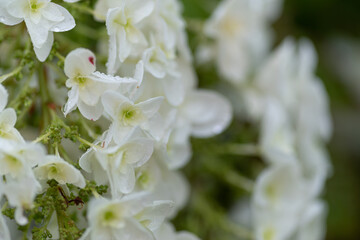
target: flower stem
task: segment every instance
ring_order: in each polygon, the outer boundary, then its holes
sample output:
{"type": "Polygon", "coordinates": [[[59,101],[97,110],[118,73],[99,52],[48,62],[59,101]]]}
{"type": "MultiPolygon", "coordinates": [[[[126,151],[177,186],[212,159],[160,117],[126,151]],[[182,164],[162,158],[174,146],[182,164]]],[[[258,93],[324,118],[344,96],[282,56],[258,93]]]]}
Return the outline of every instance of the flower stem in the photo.
{"type": "Polygon", "coordinates": [[[16,68],[11,72],[7,74],[0,76],[0,83],[1,83],[7,79],[14,76],[19,73],[22,69],[22,66],[19,66],[16,68]]]}
{"type": "Polygon", "coordinates": [[[261,150],[259,146],[255,144],[231,144],[226,146],[226,152],[230,154],[246,156],[260,156],[261,154],[261,150]]]}
{"type": "Polygon", "coordinates": [[[72,7],[82,12],[90,14],[99,19],[103,21],[106,21],[106,18],[103,16],[98,14],[92,9],[86,6],[74,3],[72,3],[71,6],[72,7]]]}

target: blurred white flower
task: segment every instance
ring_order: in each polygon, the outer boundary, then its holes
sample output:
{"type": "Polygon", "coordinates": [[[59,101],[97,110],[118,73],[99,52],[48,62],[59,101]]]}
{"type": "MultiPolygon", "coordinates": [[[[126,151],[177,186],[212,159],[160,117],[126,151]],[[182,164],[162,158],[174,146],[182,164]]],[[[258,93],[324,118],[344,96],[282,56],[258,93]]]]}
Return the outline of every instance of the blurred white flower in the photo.
{"type": "Polygon", "coordinates": [[[74,19],[67,10],[59,5],[52,3],[51,0],[0,0],[0,22],[1,22],[7,25],[16,25],[23,21],[25,22],[32,41],[37,58],[41,61],[45,61],[50,52],[54,39],[53,32],[63,32],[71,30],[75,27],[75,23],[74,19]]]}
{"type": "Polygon", "coordinates": [[[80,188],[84,188],[86,184],[85,185],[85,180],[80,171],[70,164],[61,158],[62,157],[49,155],[46,158],[43,163],[39,164],[34,170],[35,176],[40,180],[49,180],[54,179],[60,184],[72,184],[80,188]]]}
{"type": "Polygon", "coordinates": [[[184,103],[180,106],[179,111],[179,121],[180,127],[183,123],[190,125],[190,131],[192,136],[196,137],[205,138],[214,136],[223,132],[230,123],[232,119],[232,108],[230,102],[226,98],[219,94],[213,91],[209,90],[194,90],[189,92],[186,96],[184,103]]]}
{"type": "Polygon", "coordinates": [[[22,176],[21,178],[16,180],[8,178],[6,184],[3,185],[4,192],[9,202],[10,206],[16,207],[15,214],[15,219],[18,224],[23,225],[27,224],[28,222],[27,218],[24,215],[23,210],[30,210],[34,205],[34,200],[36,195],[41,192],[41,187],[38,181],[32,176],[22,176]]]}
{"type": "Polygon", "coordinates": [[[256,235],[256,239],[263,240],[274,239],[279,240],[288,239],[293,233],[297,226],[297,219],[301,211],[306,204],[308,199],[305,186],[303,181],[299,167],[296,163],[292,162],[287,163],[283,163],[272,166],[263,172],[257,179],[253,196],[252,205],[254,230],[256,235]]]}
{"type": "Polygon", "coordinates": [[[109,75],[110,74],[115,74],[118,69],[119,62],[122,63],[129,57],[134,49],[139,47],[143,47],[147,45],[147,41],[143,33],[139,28],[139,26],[144,20],[144,19],[150,15],[154,8],[154,2],[150,0],[143,1],[139,0],[126,0],[119,2],[117,7],[109,9],[107,13],[106,23],[108,35],[110,36],[109,47],[109,57],[107,65],[109,75]]]}
{"type": "Polygon", "coordinates": [[[319,196],[323,190],[325,183],[326,179],[330,176],[332,168],[330,163],[328,154],[325,148],[324,144],[315,139],[308,138],[302,139],[297,142],[297,151],[299,163],[303,176],[305,184],[307,185],[307,195],[311,198],[315,198],[319,196]]]}
{"type": "Polygon", "coordinates": [[[280,212],[284,211],[288,214],[297,213],[301,208],[308,197],[305,193],[305,186],[299,166],[296,162],[288,162],[286,163],[276,164],[270,167],[260,174],[256,182],[253,197],[253,203],[255,208],[261,207],[270,211],[275,211],[280,212]]]}
{"type": "Polygon", "coordinates": [[[317,78],[314,74],[317,62],[317,56],[314,47],[310,41],[305,39],[302,39],[299,44],[298,57],[298,75],[296,80],[297,98],[297,102],[295,110],[295,115],[298,132],[302,135],[309,135],[325,141],[329,141],[332,133],[332,125],[328,98],[326,90],[320,79],[317,78]]]}
{"type": "Polygon", "coordinates": [[[300,221],[300,225],[295,236],[295,240],[315,240],[324,239],[325,236],[326,220],[327,209],[325,204],[320,201],[314,201],[308,205],[302,214],[300,221]]]}
{"type": "Polygon", "coordinates": [[[64,108],[64,114],[66,115],[77,107],[78,107],[82,115],[88,119],[95,120],[99,119],[102,114],[103,114],[104,108],[100,99],[106,90],[115,90],[121,86],[126,89],[130,88],[130,86],[138,84],[135,79],[115,77],[96,72],[96,59],[93,53],[87,49],[79,48],[74,50],[68,54],[65,60],[64,70],[67,77],[69,78],[66,82],[66,87],[71,88],[68,94],[69,98],[64,108]]]}
{"type": "Polygon", "coordinates": [[[168,222],[164,222],[160,227],[160,228],[155,231],[155,236],[157,240],[199,240],[199,238],[193,234],[184,231],[180,232],[176,232],[176,230],[172,224],[168,222]]]}
{"type": "Polygon", "coordinates": [[[248,85],[240,88],[241,93],[243,94],[247,112],[253,120],[257,121],[262,118],[269,99],[274,99],[283,106],[288,115],[296,103],[296,73],[297,59],[295,42],[290,38],[288,38],[283,41],[281,45],[275,49],[259,69],[254,78],[248,85]]]}
{"type": "Polygon", "coordinates": [[[262,119],[260,135],[260,145],[262,154],[265,159],[271,163],[277,163],[283,161],[296,161],[295,137],[295,133],[292,125],[287,113],[283,107],[277,100],[269,99],[266,104],[266,107],[263,119],[262,119]]]}
{"type": "Polygon", "coordinates": [[[154,240],[153,232],[161,225],[172,205],[170,201],[159,201],[148,204],[144,203],[143,194],[137,194],[135,195],[129,195],[119,200],[109,200],[102,198],[94,199],[90,202],[87,215],[89,222],[89,227],[80,239],[88,239],[92,240],[99,239],[109,240],[112,239],[131,240],[135,239],[154,240]]]}
{"type": "MultiPolygon", "coordinates": [[[[209,37],[215,40],[215,44],[207,47],[203,46],[202,51],[206,51],[210,53],[199,53],[199,56],[214,57],[216,61],[219,73],[231,82],[237,85],[244,82],[247,78],[249,74],[261,61],[266,54],[271,43],[269,33],[267,28],[268,22],[265,16],[266,12],[261,11],[263,1],[237,0],[226,0],[221,2],[205,25],[205,34],[209,37]]],[[[209,59],[200,59],[200,61],[205,61],[209,59]]]]}
{"type": "Polygon", "coordinates": [[[0,169],[0,175],[6,175],[12,178],[17,179],[23,178],[25,176],[33,176],[32,168],[43,161],[45,156],[45,152],[42,146],[37,144],[28,143],[9,140],[1,139],[0,137],[0,165],[2,166],[0,169]]]}

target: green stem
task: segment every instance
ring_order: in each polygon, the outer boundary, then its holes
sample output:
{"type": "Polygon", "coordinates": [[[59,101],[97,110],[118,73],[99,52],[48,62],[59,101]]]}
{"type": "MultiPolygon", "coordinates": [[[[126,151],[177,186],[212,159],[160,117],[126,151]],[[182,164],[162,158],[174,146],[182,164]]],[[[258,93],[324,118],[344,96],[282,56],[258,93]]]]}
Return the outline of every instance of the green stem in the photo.
{"type": "Polygon", "coordinates": [[[74,161],[72,160],[71,159],[65,150],[62,145],[59,145],[59,152],[65,161],[66,161],[71,164],[74,164],[74,161]]]}
{"type": "Polygon", "coordinates": [[[106,21],[106,18],[103,16],[98,14],[92,9],[83,5],[77,4],[76,3],[72,3],[71,6],[72,7],[82,12],[92,15],[97,18],[103,21],[106,21]]]}
{"type": "Polygon", "coordinates": [[[92,139],[96,139],[98,138],[98,134],[96,134],[86,122],[84,119],[85,118],[80,118],[81,123],[83,126],[85,130],[86,130],[90,137],[94,138],[92,139]]]}
{"type": "Polygon", "coordinates": [[[28,89],[30,83],[32,79],[34,72],[35,71],[31,71],[28,77],[23,84],[21,84],[19,92],[15,98],[9,103],[8,107],[15,108],[17,108],[18,105],[21,104],[20,98],[25,94],[28,89]]]}
{"type": "Polygon", "coordinates": [[[65,61],[65,57],[63,56],[58,52],[56,52],[55,55],[60,61],[64,62],[65,61]]]}
{"type": "Polygon", "coordinates": [[[78,136],[77,137],[78,141],[91,147],[96,148],[100,148],[100,147],[92,143],[91,143],[88,141],[78,136]]]}
{"type": "Polygon", "coordinates": [[[250,193],[253,191],[254,186],[254,182],[251,180],[243,176],[232,170],[229,171],[224,173],[223,172],[226,181],[234,186],[235,186],[240,189],[243,189],[250,193]]]}
{"type": "Polygon", "coordinates": [[[38,137],[38,138],[33,141],[33,143],[38,143],[45,139],[46,138],[51,135],[51,132],[47,132],[47,133],[43,135],[38,137]]]}
{"type": "Polygon", "coordinates": [[[246,156],[260,156],[261,154],[261,149],[258,145],[254,144],[230,144],[225,147],[226,149],[226,153],[237,155],[246,156]]]}
{"type": "Polygon", "coordinates": [[[14,76],[19,73],[22,69],[23,67],[21,66],[19,66],[16,68],[11,72],[7,74],[0,76],[0,83],[1,83],[7,79],[14,76]]]}
{"type": "Polygon", "coordinates": [[[49,96],[47,87],[46,76],[46,69],[44,65],[41,67],[39,67],[38,74],[39,75],[38,78],[40,90],[41,103],[42,109],[43,122],[42,129],[44,129],[48,126],[50,122],[50,118],[47,104],[49,100],[49,96]]]}

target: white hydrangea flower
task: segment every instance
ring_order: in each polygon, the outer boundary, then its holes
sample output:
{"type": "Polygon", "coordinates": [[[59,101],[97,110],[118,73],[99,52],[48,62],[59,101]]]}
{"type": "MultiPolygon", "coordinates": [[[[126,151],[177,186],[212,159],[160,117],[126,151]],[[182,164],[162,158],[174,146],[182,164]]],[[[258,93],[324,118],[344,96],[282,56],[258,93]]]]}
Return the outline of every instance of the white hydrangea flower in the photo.
{"type": "Polygon", "coordinates": [[[297,120],[297,126],[299,134],[304,135],[310,135],[323,140],[327,141],[330,139],[332,131],[332,125],[329,107],[329,102],[326,90],[320,79],[317,78],[314,74],[317,62],[317,56],[314,47],[310,41],[306,39],[302,39],[299,44],[298,56],[297,83],[296,87],[297,91],[297,99],[296,110],[294,115],[297,120]]]}
{"type": "Polygon", "coordinates": [[[95,5],[94,14],[95,12],[94,16],[97,21],[105,21],[109,9],[119,7],[119,1],[117,0],[98,0],[95,5]]]}
{"type": "Polygon", "coordinates": [[[80,171],[70,164],[58,156],[53,156],[49,155],[51,156],[47,156],[43,163],[39,164],[34,170],[35,176],[40,180],[49,180],[54,179],[60,184],[72,184],[80,188],[84,188],[86,184],[85,180],[80,171]]]}
{"type": "Polygon", "coordinates": [[[24,142],[24,139],[15,127],[16,122],[17,118],[15,110],[11,108],[8,108],[0,112],[0,138],[8,139],[17,141],[24,142]]]}
{"type": "Polygon", "coordinates": [[[33,176],[32,168],[44,160],[45,152],[42,146],[37,144],[17,142],[18,141],[5,140],[0,138],[0,165],[2,166],[0,169],[0,175],[6,175],[11,176],[11,178],[19,179],[25,176],[33,176]]]}
{"type": "Polygon", "coordinates": [[[190,140],[190,127],[186,126],[181,127],[177,127],[168,131],[162,143],[159,147],[158,151],[159,155],[170,169],[178,169],[186,165],[189,161],[192,155],[192,152],[190,140]]]}
{"type": "MultiPolygon", "coordinates": [[[[160,163],[156,166],[158,167],[157,172],[154,168],[152,173],[143,169],[138,174],[138,181],[143,189],[139,189],[140,191],[143,190],[150,192],[150,198],[154,201],[159,201],[164,199],[171,200],[174,204],[173,208],[169,212],[168,214],[170,218],[175,217],[180,210],[185,206],[189,199],[190,195],[190,187],[187,179],[183,176],[181,172],[168,169],[167,167],[160,163]],[[151,177],[158,182],[153,182],[151,187],[151,177]],[[155,179],[153,175],[157,173],[158,179],[155,179]],[[147,182],[148,186],[145,186],[147,182]]],[[[153,157],[149,162],[157,160],[153,157]]]]}
{"type": "Polygon", "coordinates": [[[299,165],[295,162],[283,162],[272,166],[263,172],[258,178],[255,185],[252,204],[254,230],[256,235],[256,239],[267,240],[286,240],[292,235],[297,226],[297,221],[299,215],[309,199],[308,194],[306,194],[306,186],[302,177],[299,165]]]}
{"type": "Polygon", "coordinates": [[[297,226],[298,216],[293,214],[289,214],[273,212],[270,212],[266,209],[262,209],[257,212],[254,217],[254,231],[255,235],[254,239],[259,240],[288,240],[293,238],[291,238],[295,231],[297,226]]]}
{"type": "Polygon", "coordinates": [[[267,103],[263,119],[262,118],[260,144],[262,153],[265,159],[271,163],[276,163],[280,161],[296,161],[295,138],[295,131],[286,112],[283,107],[279,102],[275,100],[269,99],[267,103]]]}
{"type": "MultiPolygon", "coordinates": [[[[151,36],[151,46],[143,52],[142,59],[144,63],[144,67],[147,73],[151,74],[155,81],[160,81],[159,87],[163,88],[163,92],[167,99],[167,100],[171,105],[176,106],[180,105],[183,101],[185,96],[185,89],[184,82],[181,75],[177,68],[177,63],[176,59],[175,48],[167,48],[166,43],[166,39],[159,39],[163,36],[151,36]]],[[[145,80],[151,80],[150,78],[145,80]]]]}
{"type": "Polygon", "coordinates": [[[207,22],[205,28],[205,34],[209,37],[215,39],[215,46],[212,46],[215,52],[215,57],[220,74],[230,81],[236,84],[244,82],[248,76],[249,72],[260,62],[267,52],[269,46],[270,40],[267,26],[267,22],[264,17],[264,13],[260,11],[258,5],[263,3],[258,1],[244,0],[226,0],[221,2],[211,17],[207,22]]]}
{"type": "Polygon", "coordinates": [[[307,194],[309,198],[313,198],[319,196],[323,190],[325,183],[326,179],[330,176],[332,170],[330,161],[324,145],[315,139],[311,138],[305,138],[307,139],[302,139],[297,142],[297,150],[298,158],[303,176],[305,182],[307,186],[307,194]]]}
{"type": "Polygon", "coordinates": [[[7,178],[7,182],[4,185],[4,192],[9,202],[10,206],[16,207],[15,214],[15,219],[19,225],[24,225],[28,223],[27,219],[23,213],[24,209],[31,209],[34,205],[33,201],[36,195],[41,192],[41,187],[38,181],[32,176],[22,176],[20,179],[14,180],[7,178]]]}
{"type": "Polygon", "coordinates": [[[67,77],[69,78],[66,83],[66,86],[71,89],[68,94],[69,98],[64,108],[64,114],[66,115],[77,107],[78,107],[82,115],[88,119],[95,120],[99,119],[102,114],[103,114],[104,108],[100,99],[106,90],[115,90],[121,86],[125,88],[130,88],[130,86],[137,84],[136,80],[125,78],[115,77],[96,72],[96,60],[95,56],[90,50],[79,48],[74,50],[68,54],[65,60],[64,70],[67,77]]]}
{"type": "Polygon", "coordinates": [[[155,231],[155,236],[157,240],[199,240],[199,238],[193,234],[190,233],[185,231],[180,232],[176,232],[176,230],[172,224],[168,222],[164,222],[160,227],[160,228],[155,231]]]}
{"type": "Polygon", "coordinates": [[[287,163],[276,164],[265,170],[258,178],[255,185],[253,200],[255,207],[262,207],[269,210],[280,211],[278,212],[285,211],[289,214],[296,212],[300,209],[308,197],[305,193],[305,185],[301,173],[299,165],[295,162],[285,162],[287,163]]]}
{"type": "Polygon", "coordinates": [[[136,195],[129,195],[119,200],[110,200],[102,198],[94,199],[89,203],[88,213],[89,227],[80,239],[88,239],[92,240],[99,239],[109,240],[112,239],[131,240],[135,239],[154,240],[153,232],[161,225],[172,205],[170,201],[159,201],[148,204],[144,203],[144,194],[138,194],[136,195]]]}
{"type": "Polygon", "coordinates": [[[268,99],[274,99],[280,103],[288,114],[293,110],[296,103],[296,86],[295,88],[296,80],[296,72],[297,62],[296,47],[295,43],[292,39],[288,38],[269,56],[260,69],[249,86],[240,90],[243,94],[247,112],[253,120],[257,121],[262,119],[268,99]]]}
{"type": "Polygon", "coordinates": [[[307,206],[302,215],[300,219],[300,225],[295,236],[295,240],[315,240],[324,239],[325,235],[326,221],[326,217],[327,209],[325,204],[319,200],[315,200],[307,206]]]}
{"type": "Polygon", "coordinates": [[[114,140],[117,144],[121,144],[132,132],[136,127],[146,130],[146,125],[155,114],[157,113],[164,98],[162,97],[157,97],[149,99],[143,102],[138,103],[134,103],[133,101],[118,93],[113,91],[107,91],[102,97],[102,102],[105,108],[105,112],[109,115],[112,122],[109,130],[109,134],[114,140]]]}
{"type": "Polygon", "coordinates": [[[184,31],[185,27],[185,22],[181,15],[182,7],[178,0],[160,0],[156,2],[154,11],[152,15],[154,23],[154,27],[156,28],[156,32],[162,33],[164,35],[165,43],[168,49],[175,48],[180,34],[184,31]]]}
{"type": "Polygon", "coordinates": [[[90,148],[80,159],[79,164],[86,172],[92,172],[97,183],[102,184],[110,183],[113,198],[132,192],[135,186],[136,180],[136,170],[146,163],[150,158],[153,152],[153,141],[142,136],[136,131],[136,130],[122,145],[111,144],[103,148],[90,148]]]}
{"type": "Polygon", "coordinates": [[[16,25],[23,21],[25,22],[32,41],[37,58],[41,61],[45,61],[50,52],[54,39],[53,32],[62,32],[71,30],[75,27],[75,23],[74,19],[66,9],[58,5],[51,2],[51,0],[0,0],[0,22],[1,22],[7,25],[16,25]]]}
{"type": "Polygon", "coordinates": [[[130,56],[136,47],[144,47],[147,45],[147,41],[143,33],[139,28],[144,19],[150,15],[154,8],[154,2],[150,0],[143,1],[139,0],[126,0],[119,2],[117,7],[109,9],[107,15],[106,24],[109,37],[110,35],[109,48],[109,57],[107,65],[109,74],[114,74],[118,68],[118,62],[122,63],[130,56]]]}

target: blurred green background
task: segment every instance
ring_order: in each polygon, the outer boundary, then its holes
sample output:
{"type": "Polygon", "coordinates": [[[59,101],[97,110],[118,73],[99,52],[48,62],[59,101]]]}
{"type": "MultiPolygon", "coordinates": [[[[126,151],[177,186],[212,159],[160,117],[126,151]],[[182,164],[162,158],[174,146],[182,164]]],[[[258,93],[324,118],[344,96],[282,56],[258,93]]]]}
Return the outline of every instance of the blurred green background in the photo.
{"type": "MultiPolygon", "coordinates": [[[[282,16],[273,24],[276,34],[276,45],[280,43],[286,36],[307,37],[313,41],[319,54],[318,75],[323,81],[329,93],[334,126],[333,138],[328,146],[333,167],[333,175],[328,181],[323,196],[328,203],[329,209],[327,228],[327,240],[360,240],[360,123],[360,11],[360,0],[285,0],[282,16]]],[[[227,141],[236,139],[236,134],[241,132],[244,137],[240,141],[246,142],[246,138],[253,139],[256,134],[253,129],[246,127],[246,123],[234,122],[231,130],[216,139],[204,140],[193,140],[194,148],[194,159],[185,170],[191,182],[194,191],[201,194],[193,194],[189,206],[181,212],[176,222],[178,228],[187,228],[198,233],[204,239],[235,239],[234,236],[226,236],[227,232],[215,229],[226,224],[219,219],[225,216],[227,210],[234,204],[234,200],[247,193],[232,189],[229,179],[224,179],[218,171],[214,170],[217,166],[211,164],[222,159],[212,159],[211,154],[206,154],[212,145],[223,138],[227,141]],[[202,207],[206,213],[197,213],[196,209],[202,207]],[[199,173],[205,164],[208,170],[199,173]],[[208,209],[217,209],[212,212],[208,209]]],[[[186,18],[193,19],[204,19],[208,17],[219,1],[213,0],[182,0],[184,5],[184,13],[186,18]]],[[[225,156],[221,156],[226,163],[223,167],[236,167],[247,176],[252,176],[254,173],[247,173],[248,165],[261,166],[261,162],[254,159],[225,156]]],[[[215,86],[218,79],[214,73],[203,73],[201,69],[197,69],[200,76],[200,86],[208,88],[215,86]]],[[[190,33],[190,42],[194,40],[190,33]]],[[[231,229],[236,232],[242,229],[231,229]]]]}

